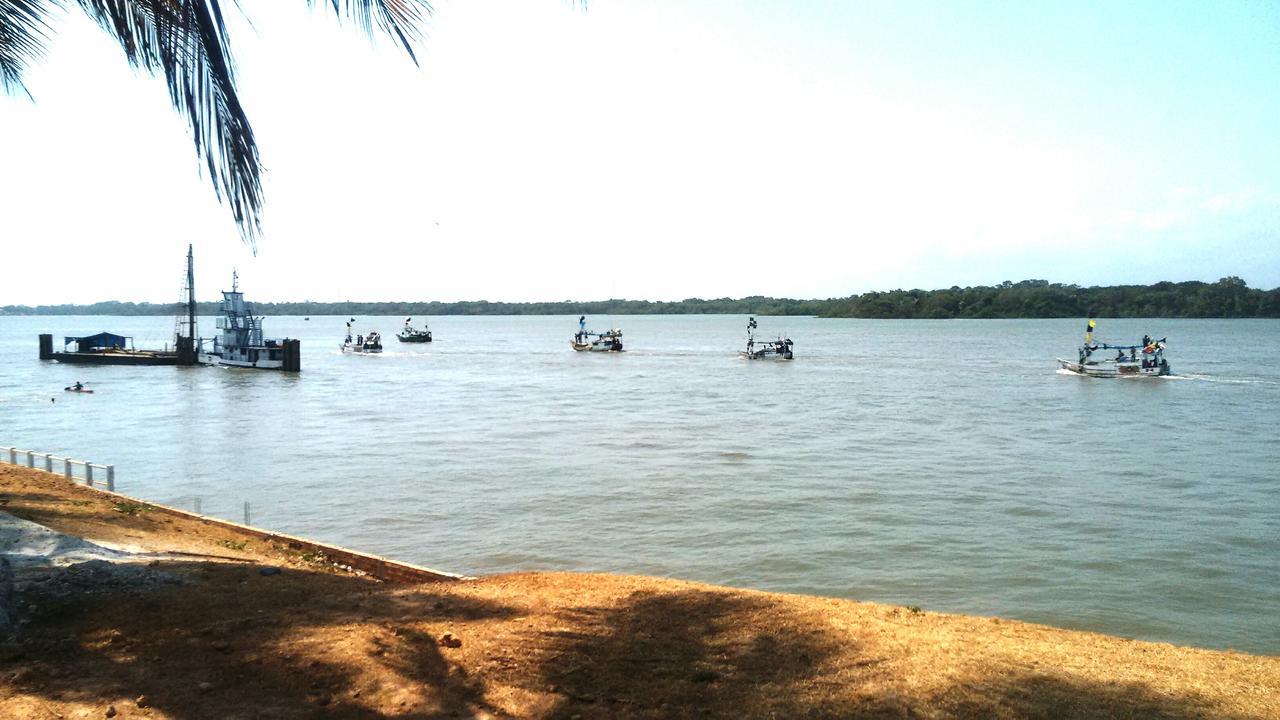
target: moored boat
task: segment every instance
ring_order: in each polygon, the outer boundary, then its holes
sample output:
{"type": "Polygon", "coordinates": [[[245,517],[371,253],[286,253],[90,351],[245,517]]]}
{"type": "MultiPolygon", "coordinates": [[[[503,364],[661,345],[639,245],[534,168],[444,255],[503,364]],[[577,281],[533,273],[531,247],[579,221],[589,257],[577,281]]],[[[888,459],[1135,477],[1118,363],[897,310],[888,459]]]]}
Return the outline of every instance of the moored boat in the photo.
{"type": "Polygon", "coordinates": [[[788,338],[780,337],[774,340],[757,342],[754,338],[754,331],[759,327],[754,317],[750,317],[747,327],[748,335],[747,347],[745,351],[739,351],[739,356],[751,360],[793,360],[793,342],[788,338]]]}
{"type": "Polygon", "coordinates": [[[403,329],[396,336],[400,342],[419,343],[423,343],[432,342],[432,333],[424,322],[423,329],[417,329],[411,324],[412,318],[406,318],[403,329]]]}
{"type": "Polygon", "coordinates": [[[217,320],[217,328],[221,333],[213,339],[212,350],[200,352],[200,363],[207,365],[260,369],[288,370],[295,371],[299,370],[298,341],[286,339],[282,340],[264,338],[262,322],[264,318],[253,315],[251,306],[245,300],[242,292],[238,290],[238,275],[233,272],[232,291],[223,291],[222,314],[217,320]]]}
{"type": "Polygon", "coordinates": [[[65,336],[62,351],[54,352],[52,334],[40,334],[39,359],[75,364],[168,366],[196,364],[198,340],[196,330],[193,279],[193,252],[190,244],[186,261],[186,283],[184,300],[180,305],[176,324],[173,349],[156,350],[138,349],[133,346],[133,337],[106,332],[83,336],[65,336]]]}
{"type": "Polygon", "coordinates": [[[1078,350],[1078,357],[1076,361],[1057,358],[1061,368],[1081,376],[1106,378],[1129,377],[1155,377],[1171,375],[1171,369],[1164,355],[1167,338],[1155,339],[1145,335],[1139,344],[1123,345],[1095,342],[1093,337],[1096,321],[1094,314],[1090,313],[1083,344],[1078,350]],[[1109,351],[1116,351],[1116,356],[1110,356],[1109,351]]]}
{"type": "Polygon", "coordinates": [[[580,316],[579,323],[579,330],[574,334],[571,346],[575,351],[584,352],[623,352],[622,337],[623,333],[620,329],[614,328],[602,333],[588,331],[585,327],[585,316],[580,316]]]}

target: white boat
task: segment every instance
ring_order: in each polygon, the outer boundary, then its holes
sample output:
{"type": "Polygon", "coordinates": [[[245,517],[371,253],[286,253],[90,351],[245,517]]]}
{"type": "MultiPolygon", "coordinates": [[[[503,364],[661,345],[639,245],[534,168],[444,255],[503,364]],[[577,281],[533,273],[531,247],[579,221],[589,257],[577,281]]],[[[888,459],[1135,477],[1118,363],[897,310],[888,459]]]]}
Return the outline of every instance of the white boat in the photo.
{"type": "Polygon", "coordinates": [[[1085,342],[1078,350],[1077,361],[1056,358],[1062,369],[1082,376],[1105,378],[1130,377],[1155,377],[1171,375],[1171,369],[1165,356],[1166,338],[1154,339],[1146,335],[1138,345],[1119,345],[1094,342],[1093,331],[1096,326],[1096,319],[1091,313],[1084,337],[1085,342]],[[1110,351],[1116,351],[1116,356],[1110,356],[1110,351]]]}
{"type": "Polygon", "coordinates": [[[757,342],[754,338],[754,331],[758,326],[754,317],[750,317],[747,328],[748,339],[746,351],[739,351],[739,356],[751,360],[793,360],[793,342],[788,338],[780,338],[770,341],[757,342]]]}
{"type": "Polygon", "coordinates": [[[579,320],[579,330],[574,336],[570,346],[576,351],[585,352],[623,352],[622,331],[616,328],[600,333],[585,330],[585,316],[581,316],[579,320]]]}
{"type": "Polygon", "coordinates": [[[353,334],[352,329],[353,318],[346,323],[347,328],[346,335],[340,349],[344,353],[370,354],[381,353],[383,349],[379,332],[371,331],[367,335],[353,334]]]}
{"type": "Polygon", "coordinates": [[[213,339],[211,351],[200,350],[199,360],[202,364],[210,365],[263,369],[286,369],[286,340],[265,339],[263,335],[262,317],[255,317],[249,304],[244,301],[243,293],[238,290],[238,276],[233,272],[233,291],[223,291],[222,314],[217,320],[217,329],[221,332],[213,339]]]}

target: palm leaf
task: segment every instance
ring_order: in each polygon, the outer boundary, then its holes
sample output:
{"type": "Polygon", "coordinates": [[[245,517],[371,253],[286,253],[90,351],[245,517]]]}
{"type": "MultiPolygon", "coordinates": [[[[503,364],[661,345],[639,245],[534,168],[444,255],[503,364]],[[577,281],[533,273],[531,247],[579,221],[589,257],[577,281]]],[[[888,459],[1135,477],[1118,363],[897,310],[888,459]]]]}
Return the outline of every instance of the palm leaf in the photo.
{"type": "Polygon", "coordinates": [[[10,94],[20,92],[30,97],[22,81],[23,74],[28,64],[44,57],[44,49],[50,35],[50,28],[46,19],[58,5],[52,0],[0,0],[0,90],[10,94]]]}
{"type": "MultiPolygon", "coordinates": [[[[256,251],[256,239],[260,233],[263,201],[260,157],[253,130],[236,92],[235,67],[219,0],[73,0],[119,42],[130,64],[164,77],[173,106],[189,121],[197,154],[202,157],[217,196],[228,205],[245,241],[256,251]]],[[[20,81],[27,63],[40,57],[49,31],[44,19],[60,0],[0,0],[0,82],[6,90],[25,90],[20,81]]],[[[364,32],[382,31],[394,37],[416,64],[413,44],[420,39],[418,25],[433,13],[427,0],[325,0],[339,18],[353,20],[364,32]]],[[[307,0],[313,7],[318,0],[307,0]]]]}

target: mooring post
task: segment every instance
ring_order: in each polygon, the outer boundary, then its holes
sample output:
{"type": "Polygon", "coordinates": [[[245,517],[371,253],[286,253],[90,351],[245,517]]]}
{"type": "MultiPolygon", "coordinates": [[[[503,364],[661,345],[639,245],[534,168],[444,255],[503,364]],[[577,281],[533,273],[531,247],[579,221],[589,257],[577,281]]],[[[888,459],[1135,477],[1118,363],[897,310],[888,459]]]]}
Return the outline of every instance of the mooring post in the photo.
{"type": "Polygon", "coordinates": [[[114,491],[114,465],[106,465],[106,483],[108,491],[114,491]]]}
{"type": "Polygon", "coordinates": [[[93,469],[91,464],[87,462],[84,463],[85,469],[85,477],[87,486],[93,487],[93,469]]]}

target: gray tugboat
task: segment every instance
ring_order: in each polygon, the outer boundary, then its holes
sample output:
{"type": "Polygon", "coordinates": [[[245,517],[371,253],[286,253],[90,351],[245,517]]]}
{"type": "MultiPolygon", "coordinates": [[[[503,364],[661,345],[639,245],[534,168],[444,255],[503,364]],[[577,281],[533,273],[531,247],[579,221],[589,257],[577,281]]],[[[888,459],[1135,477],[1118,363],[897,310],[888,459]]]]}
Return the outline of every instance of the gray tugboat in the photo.
{"type": "Polygon", "coordinates": [[[238,276],[233,272],[233,290],[223,291],[222,314],[216,322],[220,334],[213,339],[211,351],[200,353],[200,363],[208,365],[248,368],[296,371],[300,370],[299,341],[287,339],[282,340],[265,339],[263,335],[262,318],[253,315],[251,306],[244,300],[243,293],[238,290],[238,276]]]}

